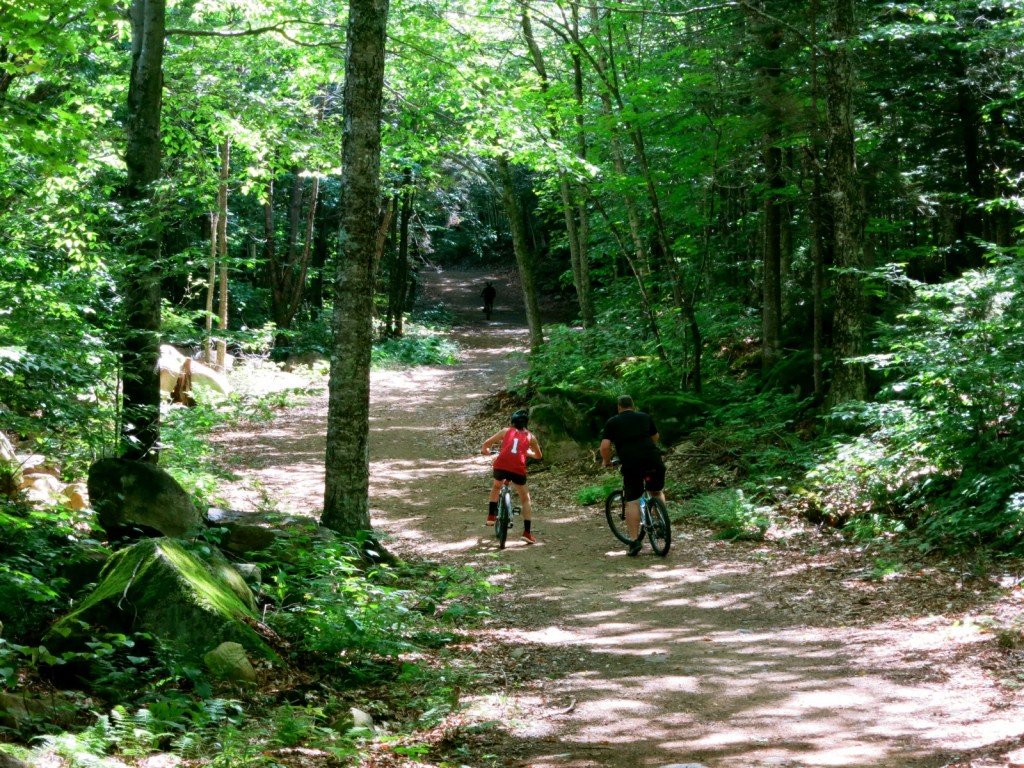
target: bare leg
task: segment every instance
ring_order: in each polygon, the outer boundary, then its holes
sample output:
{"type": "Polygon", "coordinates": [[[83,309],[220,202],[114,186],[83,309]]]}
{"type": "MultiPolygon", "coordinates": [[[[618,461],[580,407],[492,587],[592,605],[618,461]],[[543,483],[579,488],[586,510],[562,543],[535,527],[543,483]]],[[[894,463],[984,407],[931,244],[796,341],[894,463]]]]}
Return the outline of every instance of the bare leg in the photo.
{"type": "Polygon", "coordinates": [[[639,535],[640,527],[640,521],[639,500],[626,502],[625,511],[627,531],[630,538],[636,540],[639,535]]]}
{"type": "Polygon", "coordinates": [[[530,520],[532,516],[532,505],[529,491],[526,485],[516,485],[515,487],[519,496],[521,504],[523,521],[530,520]]]}

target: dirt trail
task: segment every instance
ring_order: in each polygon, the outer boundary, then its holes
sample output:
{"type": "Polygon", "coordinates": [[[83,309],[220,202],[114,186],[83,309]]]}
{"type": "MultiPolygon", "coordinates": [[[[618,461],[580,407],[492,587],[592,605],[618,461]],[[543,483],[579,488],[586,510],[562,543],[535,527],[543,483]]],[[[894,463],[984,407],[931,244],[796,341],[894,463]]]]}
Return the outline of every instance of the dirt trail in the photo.
{"type": "MultiPolygon", "coordinates": [[[[483,526],[490,462],[478,454],[479,443],[502,422],[470,434],[465,424],[522,363],[526,336],[518,303],[499,275],[448,272],[427,276],[429,295],[463,318],[457,335],[465,356],[458,366],[374,374],[371,414],[371,491],[374,526],[390,535],[391,549],[455,563],[505,564],[505,591],[487,634],[501,651],[494,662],[518,681],[500,695],[468,700],[481,718],[507,717],[508,729],[486,746],[520,767],[565,768],[702,765],[708,768],[750,768],[762,766],[846,766],[852,768],[936,768],[949,765],[1003,766],[977,756],[1019,747],[1024,733],[1023,698],[978,663],[979,651],[993,642],[976,624],[960,622],[964,608],[939,576],[909,586],[867,583],[860,564],[770,544],[717,542],[703,529],[678,525],[669,557],[627,558],[606,528],[601,509],[576,506],[558,471],[531,473],[538,546],[511,539],[507,550],[498,553],[491,530],[483,526]],[[493,321],[484,322],[478,297],[485,277],[493,278],[499,290],[493,321]]],[[[254,479],[282,510],[317,515],[322,502],[325,398],[288,412],[250,443],[232,442],[232,463],[245,467],[246,481],[230,489],[232,505],[253,507],[260,495],[245,489],[254,479]]]]}

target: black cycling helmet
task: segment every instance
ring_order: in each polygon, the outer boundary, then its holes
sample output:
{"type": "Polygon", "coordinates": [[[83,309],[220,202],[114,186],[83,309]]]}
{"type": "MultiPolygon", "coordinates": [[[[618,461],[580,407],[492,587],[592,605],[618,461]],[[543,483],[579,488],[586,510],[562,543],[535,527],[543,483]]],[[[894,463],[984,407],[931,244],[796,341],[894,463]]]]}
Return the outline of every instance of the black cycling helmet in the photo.
{"type": "Polygon", "coordinates": [[[525,409],[520,409],[511,414],[510,421],[513,426],[518,429],[525,429],[529,420],[529,411],[525,409]]]}

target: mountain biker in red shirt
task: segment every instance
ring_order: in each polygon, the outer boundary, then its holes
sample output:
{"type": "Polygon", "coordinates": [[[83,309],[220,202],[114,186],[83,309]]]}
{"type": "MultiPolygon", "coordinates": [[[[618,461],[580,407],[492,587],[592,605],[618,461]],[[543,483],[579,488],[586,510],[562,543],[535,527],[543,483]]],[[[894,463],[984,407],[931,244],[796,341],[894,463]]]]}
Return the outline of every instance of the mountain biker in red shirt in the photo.
{"type": "Polygon", "coordinates": [[[532,505],[527,483],[526,460],[528,456],[538,459],[542,459],[542,452],[537,438],[526,429],[529,417],[528,410],[521,409],[513,413],[510,418],[511,426],[494,434],[482,444],[482,454],[489,455],[492,446],[500,442],[500,450],[492,466],[493,482],[488,504],[487,526],[491,526],[495,524],[499,491],[504,480],[509,479],[518,494],[521,502],[524,531],[521,538],[529,544],[535,544],[536,540],[531,531],[532,505]]]}

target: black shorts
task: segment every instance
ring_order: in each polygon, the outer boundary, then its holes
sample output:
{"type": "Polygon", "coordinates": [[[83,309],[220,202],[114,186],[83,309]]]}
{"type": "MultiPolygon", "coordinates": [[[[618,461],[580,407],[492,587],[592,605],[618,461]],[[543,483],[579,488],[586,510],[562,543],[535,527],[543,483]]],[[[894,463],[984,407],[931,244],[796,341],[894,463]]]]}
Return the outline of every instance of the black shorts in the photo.
{"type": "Polygon", "coordinates": [[[623,479],[623,489],[625,501],[634,501],[642,496],[645,488],[653,493],[664,490],[666,471],[664,465],[648,468],[641,465],[637,467],[623,466],[621,471],[623,479]]]}
{"type": "Polygon", "coordinates": [[[499,469],[493,469],[493,475],[494,479],[503,481],[507,479],[508,480],[515,485],[521,486],[526,485],[527,481],[526,476],[499,469]]]}

